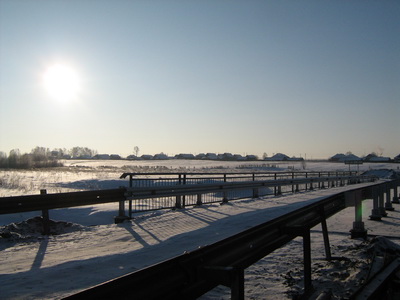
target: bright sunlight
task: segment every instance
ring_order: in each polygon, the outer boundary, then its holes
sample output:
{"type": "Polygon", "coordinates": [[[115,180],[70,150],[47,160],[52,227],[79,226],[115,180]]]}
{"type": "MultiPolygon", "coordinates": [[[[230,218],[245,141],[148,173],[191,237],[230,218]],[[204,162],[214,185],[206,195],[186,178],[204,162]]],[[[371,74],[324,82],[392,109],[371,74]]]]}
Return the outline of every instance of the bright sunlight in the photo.
{"type": "Polygon", "coordinates": [[[43,77],[45,87],[50,96],[55,99],[59,101],[66,102],[72,100],[76,98],[79,90],[79,77],[75,70],[65,64],[54,64],[47,69],[43,77]]]}

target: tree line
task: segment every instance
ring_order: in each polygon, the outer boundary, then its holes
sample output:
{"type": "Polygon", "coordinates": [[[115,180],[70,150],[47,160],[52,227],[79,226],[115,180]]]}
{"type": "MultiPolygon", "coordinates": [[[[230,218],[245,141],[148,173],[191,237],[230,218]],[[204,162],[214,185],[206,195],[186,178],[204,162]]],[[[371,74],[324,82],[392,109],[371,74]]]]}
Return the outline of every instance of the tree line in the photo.
{"type": "Polygon", "coordinates": [[[72,158],[70,157],[79,158],[91,157],[97,154],[97,151],[86,147],[73,147],[72,149],[68,150],[64,148],[57,148],[50,150],[49,148],[37,146],[28,153],[21,153],[19,149],[12,149],[8,155],[4,152],[0,152],[0,168],[17,168],[21,169],[30,168],[39,168],[58,167],[63,165],[59,159],[72,158]]]}

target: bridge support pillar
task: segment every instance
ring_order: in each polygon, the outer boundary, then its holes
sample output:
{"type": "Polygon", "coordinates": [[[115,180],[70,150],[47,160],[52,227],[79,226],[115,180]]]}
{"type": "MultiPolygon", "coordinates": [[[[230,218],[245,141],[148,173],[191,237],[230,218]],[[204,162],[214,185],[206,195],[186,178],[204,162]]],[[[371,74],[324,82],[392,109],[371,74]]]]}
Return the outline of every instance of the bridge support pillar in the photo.
{"type": "Polygon", "coordinates": [[[387,213],[385,209],[384,189],[384,187],[385,186],[381,185],[378,190],[379,196],[379,207],[380,213],[382,217],[386,217],[387,215],[387,213]]]}
{"type": "Polygon", "coordinates": [[[346,206],[354,206],[355,208],[355,220],[353,223],[353,228],[350,230],[352,239],[359,238],[367,239],[367,231],[364,226],[364,222],[362,220],[362,191],[358,190],[359,191],[354,191],[346,192],[345,196],[346,200],[346,206]]]}
{"type": "Polygon", "coordinates": [[[394,193],[392,203],[400,204],[398,203],[400,203],[399,198],[397,186],[396,182],[393,186],[394,193]]]}
{"type": "Polygon", "coordinates": [[[394,211],[394,207],[392,206],[391,197],[391,188],[390,183],[387,183],[385,186],[386,201],[385,202],[385,210],[390,211],[394,211]]]}
{"type": "Polygon", "coordinates": [[[379,198],[378,187],[374,187],[372,190],[373,202],[373,208],[370,217],[371,220],[380,221],[381,221],[382,215],[381,216],[381,211],[379,208],[379,198]]]}

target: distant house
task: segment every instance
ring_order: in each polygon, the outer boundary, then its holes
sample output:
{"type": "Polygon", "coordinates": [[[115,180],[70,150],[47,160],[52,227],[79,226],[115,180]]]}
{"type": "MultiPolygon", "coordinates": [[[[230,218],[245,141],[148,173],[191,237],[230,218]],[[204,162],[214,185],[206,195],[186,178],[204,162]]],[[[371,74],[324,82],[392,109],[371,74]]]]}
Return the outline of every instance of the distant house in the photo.
{"type": "Polygon", "coordinates": [[[368,162],[372,159],[377,157],[378,156],[374,153],[370,153],[372,154],[369,154],[363,158],[362,157],[363,161],[368,162]]]}
{"type": "Polygon", "coordinates": [[[241,156],[243,155],[238,154],[234,154],[234,159],[238,161],[242,161],[246,160],[246,157],[241,156]]]}
{"type": "Polygon", "coordinates": [[[273,157],[268,157],[263,160],[272,161],[285,161],[289,160],[289,156],[286,155],[281,153],[278,153],[272,156],[273,157]]]}
{"type": "Polygon", "coordinates": [[[259,160],[257,159],[259,158],[255,155],[246,155],[246,160],[251,161],[259,160]]]}
{"type": "Polygon", "coordinates": [[[166,160],[170,158],[165,154],[163,153],[160,153],[155,155],[154,155],[153,159],[156,160],[166,160]]]}
{"type": "Polygon", "coordinates": [[[391,158],[389,157],[373,157],[368,161],[371,162],[390,162],[391,160],[391,158]]]}
{"type": "Polygon", "coordinates": [[[153,159],[153,156],[151,155],[143,155],[142,154],[141,159],[145,160],[149,160],[153,159]]]}
{"type": "Polygon", "coordinates": [[[121,156],[117,154],[111,154],[110,157],[110,159],[115,160],[120,160],[121,158],[121,156]]]}
{"type": "Polygon", "coordinates": [[[140,158],[135,155],[130,155],[126,157],[128,158],[126,159],[131,160],[139,160],[140,158]]]}
{"type": "Polygon", "coordinates": [[[361,160],[361,158],[355,155],[350,153],[350,154],[345,155],[340,153],[333,156],[329,159],[329,161],[334,162],[338,162],[353,161],[357,161],[361,160]]]}
{"type": "Polygon", "coordinates": [[[395,157],[394,158],[394,162],[400,162],[400,154],[395,157]]]}
{"type": "Polygon", "coordinates": [[[174,158],[179,159],[195,159],[195,156],[192,154],[178,154],[174,156],[176,157],[174,158]]]}
{"type": "Polygon", "coordinates": [[[329,161],[334,162],[338,162],[345,158],[346,156],[345,154],[339,153],[337,154],[336,154],[330,158],[329,157],[329,161]]]}
{"type": "Polygon", "coordinates": [[[110,159],[110,155],[106,154],[98,154],[93,157],[94,159],[103,160],[108,160],[110,159]]]}
{"type": "Polygon", "coordinates": [[[224,154],[219,154],[218,157],[219,159],[224,160],[234,160],[234,155],[230,153],[222,153],[224,154]]]}
{"type": "Polygon", "coordinates": [[[217,160],[218,158],[218,156],[214,153],[207,153],[206,155],[207,159],[213,160],[217,160]]]}
{"type": "Polygon", "coordinates": [[[202,153],[200,153],[196,155],[195,158],[199,160],[207,159],[206,154],[202,153]]]}
{"type": "Polygon", "coordinates": [[[350,154],[346,155],[343,159],[339,160],[343,162],[348,161],[360,161],[361,159],[361,158],[353,154],[350,154]]]}

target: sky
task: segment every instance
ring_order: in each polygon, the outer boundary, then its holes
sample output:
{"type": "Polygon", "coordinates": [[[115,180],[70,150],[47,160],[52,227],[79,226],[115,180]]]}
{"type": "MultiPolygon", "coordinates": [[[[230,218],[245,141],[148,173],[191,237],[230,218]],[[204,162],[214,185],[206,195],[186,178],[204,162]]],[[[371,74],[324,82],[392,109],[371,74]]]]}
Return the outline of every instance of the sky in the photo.
{"type": "Polygon", "coordinates": [[[350,151],[360,156],[374,152],[392,157],[400,154],[400,1],[229,1],[225,0],[183,1],[162,0],[142,1],[94,1],[0,0],[0,151],[7,152],[16,148],[25,153],[37,146],[56,148],[88,147],[102,153],[126,155],[133,154],[135,145],[140,148],[139,154],[218,153],[228,152],[241,154],[272,155],[279,152],[292,156],[323,158],[350,151]]]}

